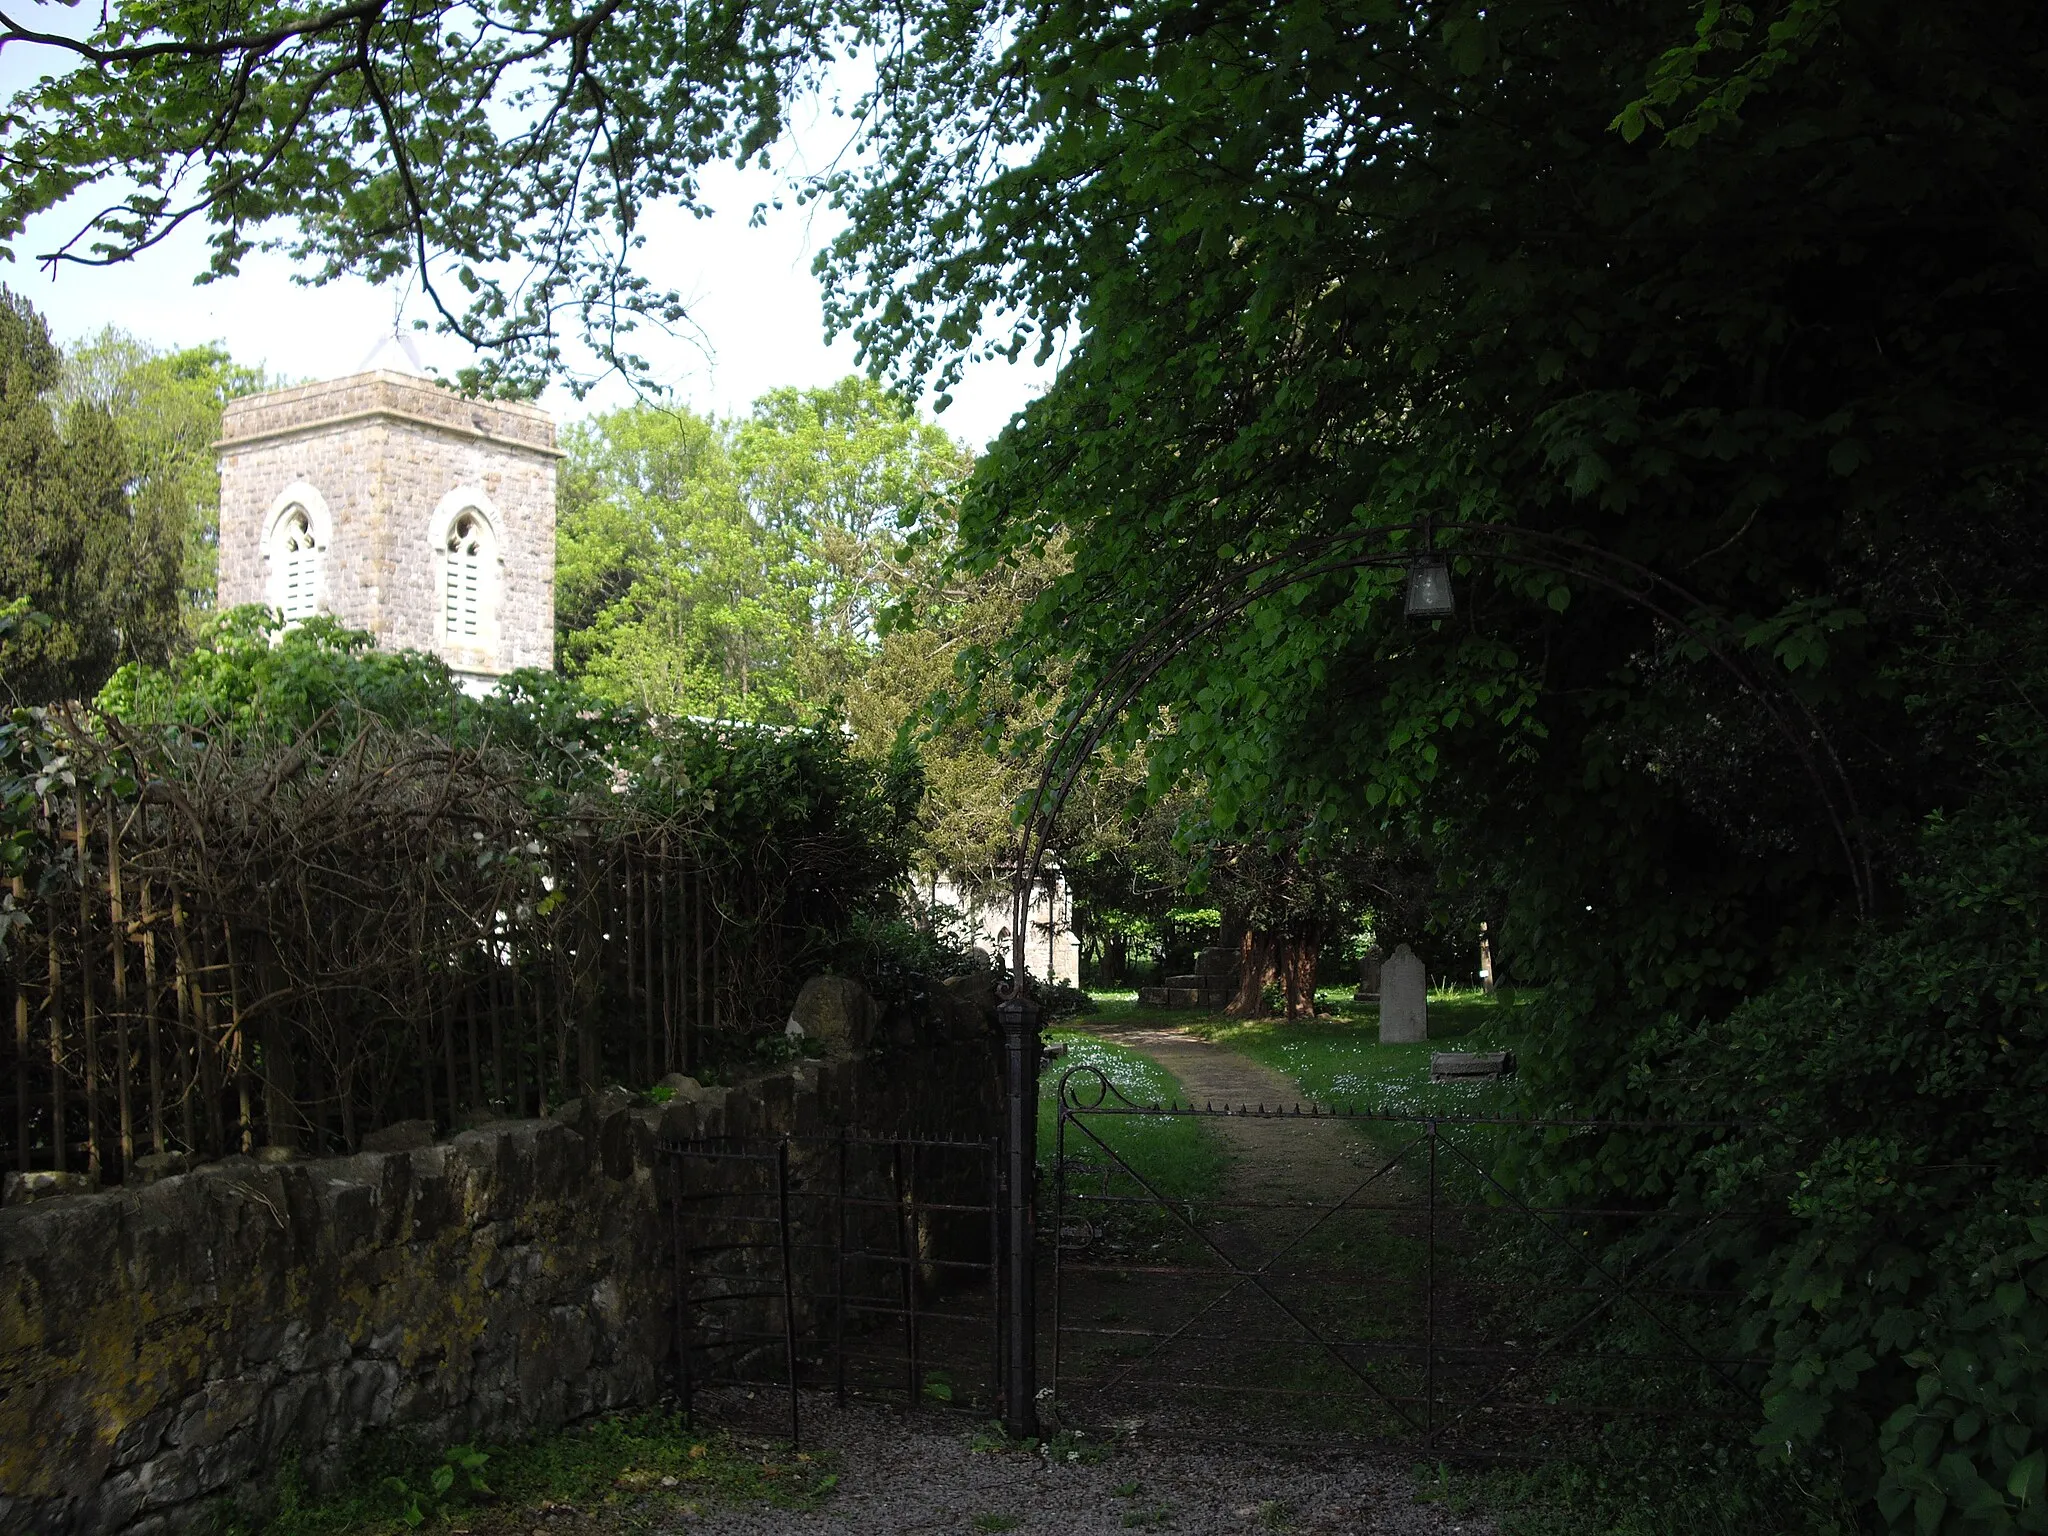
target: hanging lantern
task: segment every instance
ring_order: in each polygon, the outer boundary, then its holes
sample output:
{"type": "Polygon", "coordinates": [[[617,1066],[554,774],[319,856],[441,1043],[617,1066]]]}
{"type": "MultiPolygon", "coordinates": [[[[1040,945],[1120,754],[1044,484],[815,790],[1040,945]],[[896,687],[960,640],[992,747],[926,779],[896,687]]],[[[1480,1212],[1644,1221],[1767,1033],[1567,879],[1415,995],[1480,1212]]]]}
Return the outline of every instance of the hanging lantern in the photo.
{"type": "Polygon", "coordinates": [[[1430,620],[1452,617],[1455,613],[1455,601],[1448,562],[1443,555],[1431,552],[1417,556],[1407,567],[1407,581],[1404,611],[1407,619],[1430,620]]]}

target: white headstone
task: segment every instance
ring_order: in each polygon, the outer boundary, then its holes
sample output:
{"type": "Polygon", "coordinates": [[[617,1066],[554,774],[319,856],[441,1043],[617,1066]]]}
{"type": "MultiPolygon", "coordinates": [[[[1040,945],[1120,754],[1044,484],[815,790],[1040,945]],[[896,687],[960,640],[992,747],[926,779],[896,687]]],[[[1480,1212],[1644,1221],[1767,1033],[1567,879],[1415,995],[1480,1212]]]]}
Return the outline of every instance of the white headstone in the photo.
{"type": "Polygon", "coordinates": [[[1427,1040],[1427,977],[1423,961],[1404,942],[1382,963],[1380,979],[1380,1042],[1384,1044],[1421,1042],[1427,1040]]]}

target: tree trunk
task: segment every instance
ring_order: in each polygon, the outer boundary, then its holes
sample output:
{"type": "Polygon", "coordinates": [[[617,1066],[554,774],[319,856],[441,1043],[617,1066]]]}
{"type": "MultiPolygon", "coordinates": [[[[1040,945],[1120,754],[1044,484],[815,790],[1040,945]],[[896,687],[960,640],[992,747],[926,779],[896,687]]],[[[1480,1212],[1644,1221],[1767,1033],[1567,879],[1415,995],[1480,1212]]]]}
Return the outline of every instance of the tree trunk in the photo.
{"type": "Polygon", "coordinates": [[[1277,965],[1285,999],[1285,1017],[1290,1020],[1315,1016],[1316,975],[1320,949],[1320,932],[1313,927],[1287,935],[1280,945],[1277,965]]]}
{"type": "Polygon", "coordinates": [[[1280,937],[1271,931],[1248,927],[1240,935],[1237,992],[1224,1012],[1231,1018],[1249,1019],[1267,1016],[1265,989],[1275,978],[1276,960],[1280,947],[1280,937]]]}

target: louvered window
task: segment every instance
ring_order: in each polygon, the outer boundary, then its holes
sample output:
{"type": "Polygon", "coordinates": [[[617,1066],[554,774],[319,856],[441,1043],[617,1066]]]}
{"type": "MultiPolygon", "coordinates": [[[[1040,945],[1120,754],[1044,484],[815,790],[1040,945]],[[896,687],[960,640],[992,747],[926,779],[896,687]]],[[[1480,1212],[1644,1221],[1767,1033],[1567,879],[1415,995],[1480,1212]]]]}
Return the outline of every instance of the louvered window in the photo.
{"type": "Polygon", "coordinates": [[[319,556],[308,512],[302,507],[295,506],[288,509],[278,523],[273,556],[280,568],[278,578],[279,606],[286,621],[299,621],[313,616],[318,611],[319,591],[319,556]]]}
{"type": "Polygon", "coordinates": [[[485,620],[485,584],[488,578],[487,561],[491,553],[488,529],[481,519],[470,512],[457,516],[449,533],[446,549],[444,608],[444,633],[449,639],[475,643],[482,632],[485,620]]]}

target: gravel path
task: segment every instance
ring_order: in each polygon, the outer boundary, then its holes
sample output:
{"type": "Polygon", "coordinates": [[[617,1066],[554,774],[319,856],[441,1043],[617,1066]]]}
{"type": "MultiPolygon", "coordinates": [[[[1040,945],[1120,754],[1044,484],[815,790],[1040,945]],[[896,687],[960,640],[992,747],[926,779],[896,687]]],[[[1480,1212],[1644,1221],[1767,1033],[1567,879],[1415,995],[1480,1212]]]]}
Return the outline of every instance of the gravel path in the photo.
{"type": "Polygon", "coordinates": [[[1014,1531],[1021,1536],[1077,1536],[1147,1530],[1181,1533],[1383,1533],[1387,1536],[1489,1536],[1491,1525],[1414,1499],[1415,1479],[1404,1461],[1341,1458],[1285,1460],[1263,1455],[1138,1445],[1118,1449],[1098,1463],[1054,1465],[1031,1453],[974,1451],[960,1427],[859,1406],[840,1412],[822,1406],[806,1418],[809,1443],[839,1456],[840,1486],[827,1504],[803,1513],[764,1508],[711,1508],[666,1529],[698,1536],[766,1536],[770,1533],[815,1533],[819,1536],[880,1536],[884,1533],[1014,1531]]]}

